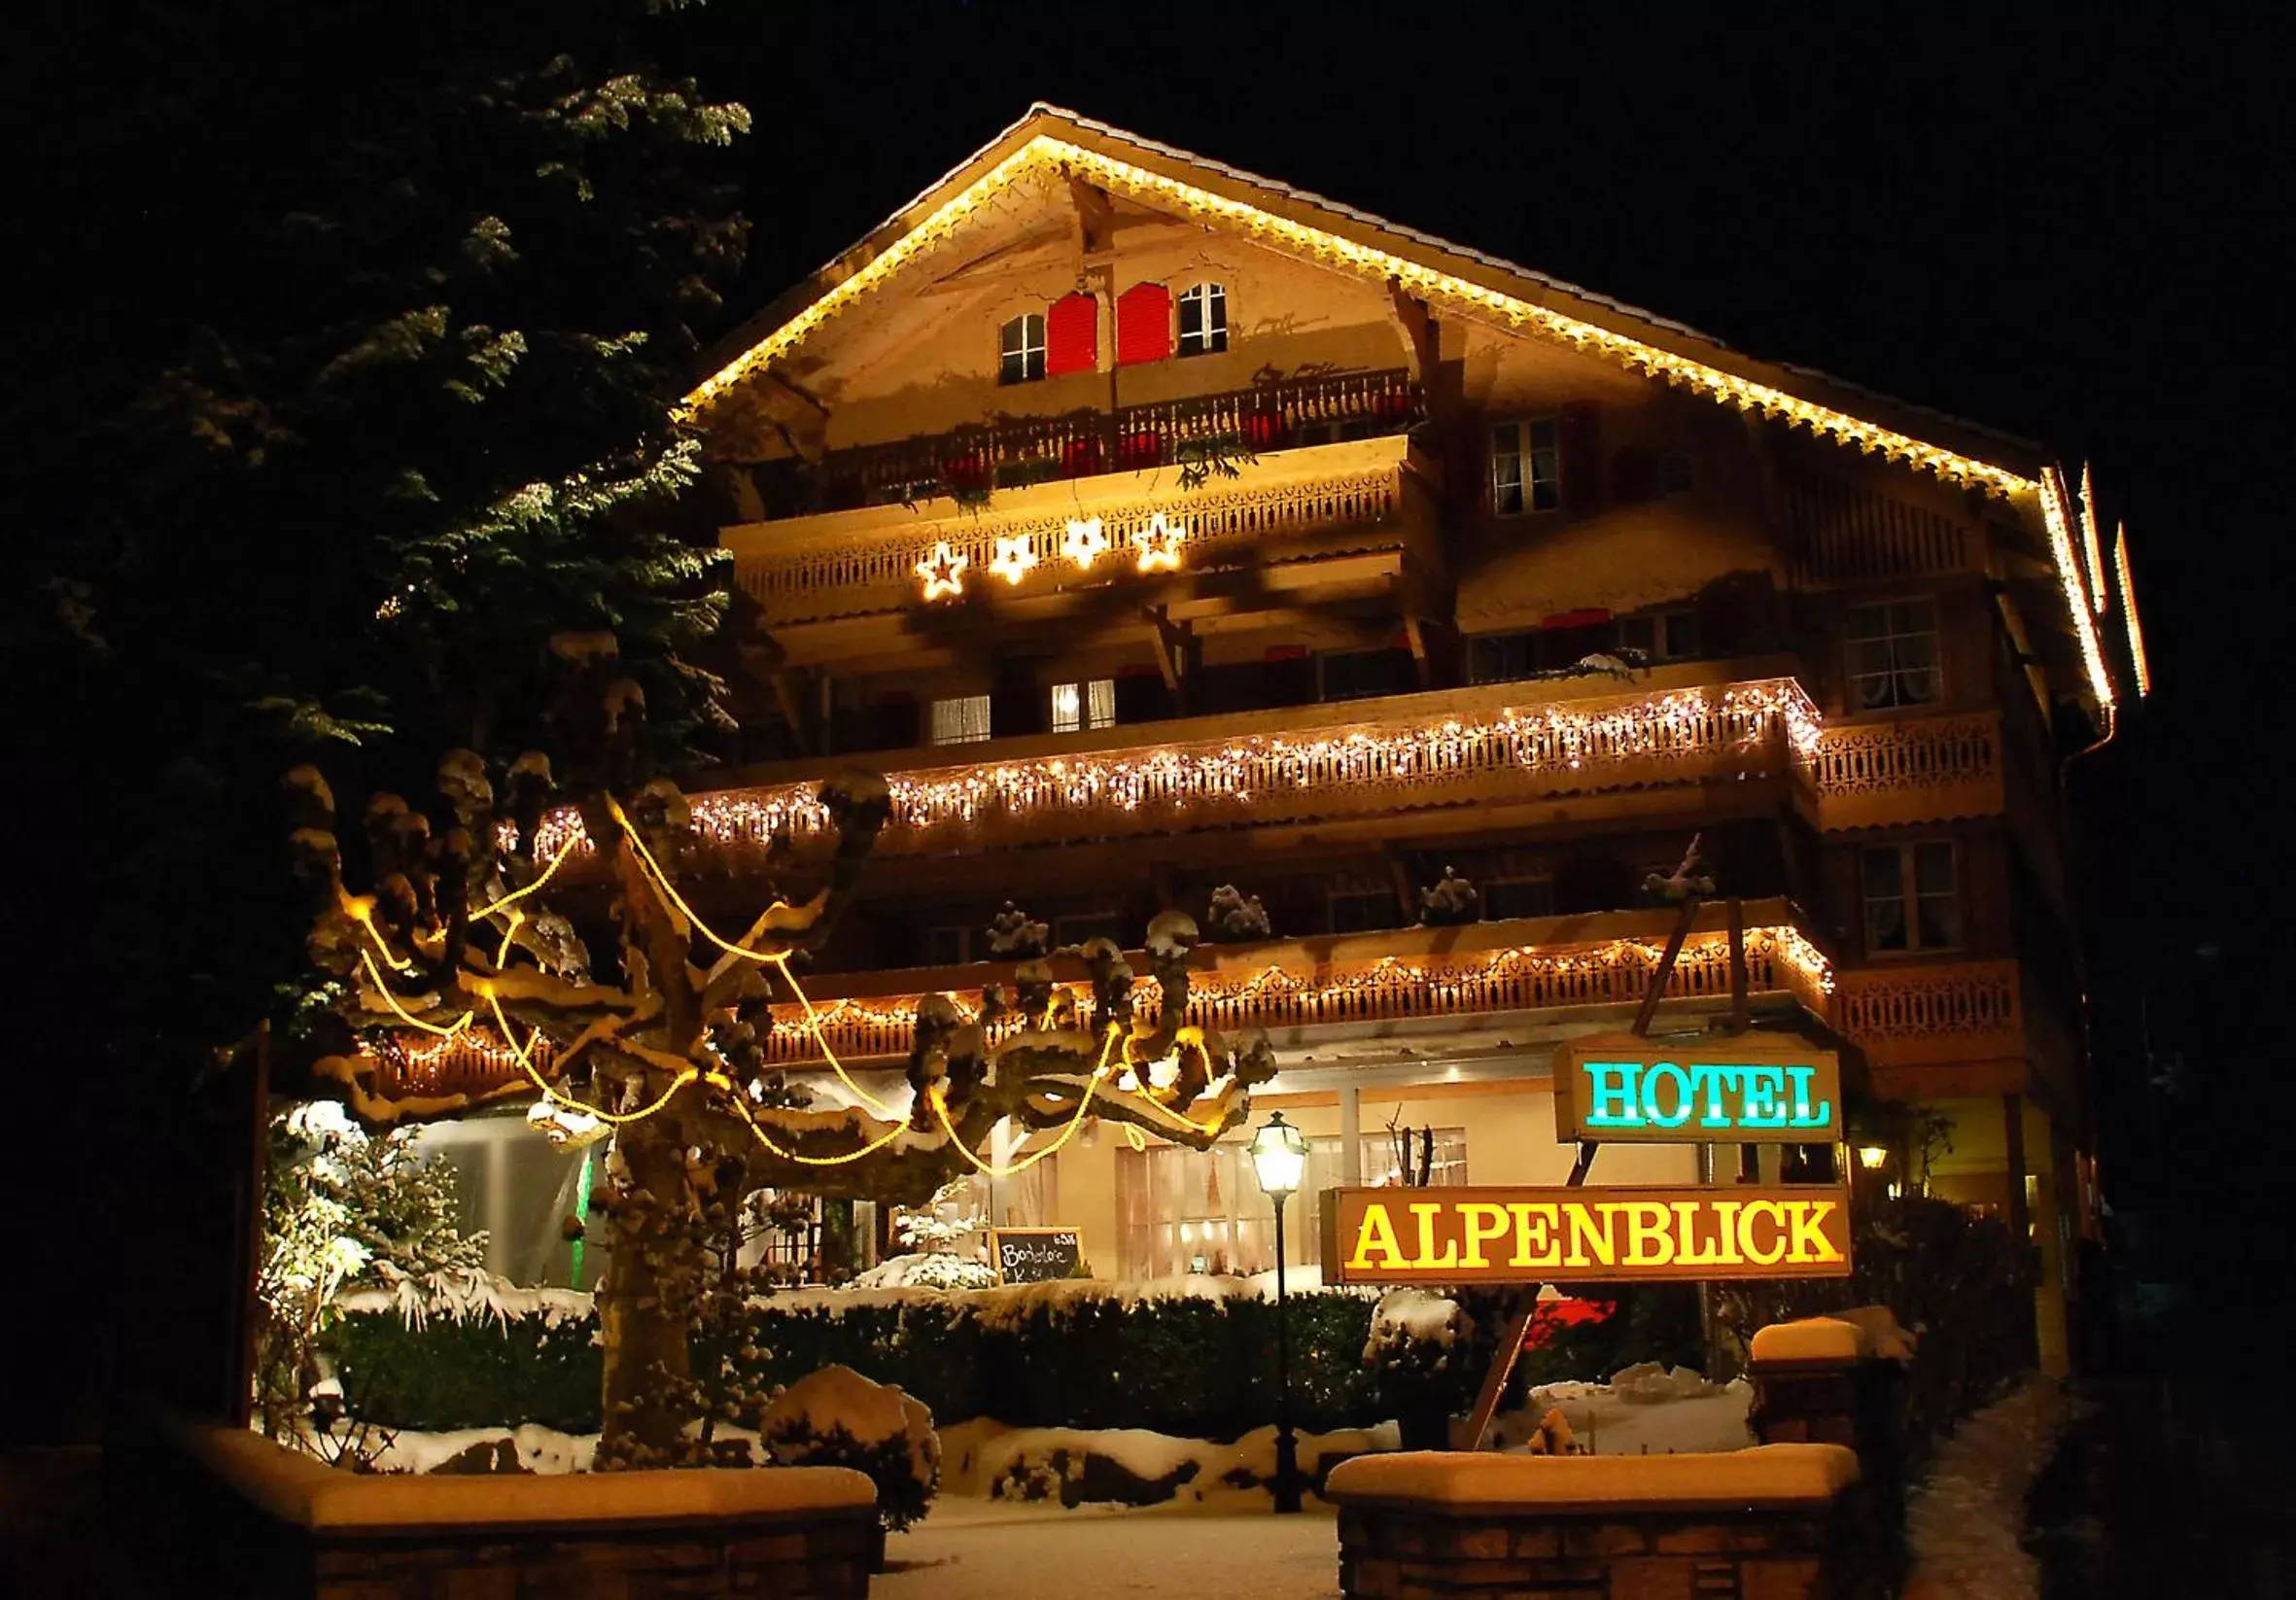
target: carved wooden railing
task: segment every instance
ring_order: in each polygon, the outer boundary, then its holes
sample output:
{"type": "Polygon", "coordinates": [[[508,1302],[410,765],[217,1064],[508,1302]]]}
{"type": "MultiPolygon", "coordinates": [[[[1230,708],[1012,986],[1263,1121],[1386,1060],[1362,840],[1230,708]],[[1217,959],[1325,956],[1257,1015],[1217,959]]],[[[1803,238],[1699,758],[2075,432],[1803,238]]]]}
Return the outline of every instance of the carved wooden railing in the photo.
{"type": "Polygon", "coordinates": [[[2000,814],[2004,810],[2001,730],[1998,713],[1984,713],[1950,717],[1827,725],[1817,741],[1810,761],[1810,782],[1817,799],[1819,824],[1826,829],[1878,827],[2000,814]]]}
{"type": "MultiPolygon", "coordinates": [[[[1224,737],[1144,748],[1089,748],[1005,761],[887,773],[893,813],[876,847],[879,854],[1043,844],[1304,821],[1771,776],[1791,779],[1818,734],[1814,711],[1794,679],[1779,678],[1513,706],[1526,685],[1494,685],[1438,695],[1397,697],[1382,718],[1318,722],[1313,712],[1261,713],[1234,719],[1224,737]]],[[[691,800],[692,821],[705,840],[737,852],[764,849],[779,832],[796,839],[827,831],[817,781],[702,794],[691,800]]],[[[564,811],[544,823],[540,848],[553,852],[576,818],[564,811]]]]}
{"type": "Polygon", "coordinates": [[[1123,581],[1134,574],[1133,538],[1160,515],[1185,529],[1181,560],[1191,573],[1255,564],[1270,539],[1338,533],[1389,523],[1399,508],[1407,440],[1392,436],[1306,448],[1243,467],[1238,476],[1184,491],[1169,470],[1144,478],[1127,474],[1069,484],[1005,491],[980,511],[957,510],[945,502],[916,508],[883,507],[729,529],[723,542],[734,554],[736,581],[756,607],[764,626],[910,608],[922,599],[918,567],[943,542],[966,561],[963,583],[996,594],[1048,592],[1056,586],[1123,581]],[[1068,523],[1095,516],[1110,545],[1090,570],[1080,570],[1063,554],[1068,523]],[[991,568],[1017,539],[1029,560],[1022,584],[1011,588],[991,568]]]}
{"type": "Polygon", "coordinates": [[[1264,454],[1330,440],[1339,430],[1355,436],[1404,432],[1423,416],[1423,399],[1409,371],[1398,367],[1274,380],[1246,389],[1101,410],[1088,409],[1056,416],[1008,416],[943,434],[829,451],[807,472],[810,510],[918,501],[939,494],[1171,466],[1192,446],[1217,440],[1226,449],[1264,454]]]}
{"type": "Polygon", "coordinates": [[[1857,582],[1969,570],[1973,559],[1971,531],[1949,516],[1894,496],[1809,473],[1784,474],[1779,485],[1790,563],[1794,580],[1805,583],[1857,582]]]}
{"type": "Polygon", "coordinates": [[[1877,1066],[1912,1065],[2024,1056],[2025,1036],[2017,961],[2011,960],[1876,965],[1836,974],[1832,1010],[1835,1026],[1861,1046],[1877,1066]]]}
{"type": "MultiPolygon", "coordinates": [[[[1310,941],[1279,941],[1252,950],[1200,950],[1191,983],[1188,1022],[1235,1035],[1354,1023],[1372,1024],[1565,1007],[1635,1004],[1659,962],[1671,913],[1627,913],[1585,919],[1547,919],[1310,941]],[[1589,921],[1634,931],[1597,940],[1546,942],[1561,922],[1583,929],[1589,921]]],[[[377,1091],[387,1098],[490,1093],[523,1077],[511,1053],[491,1033],[475,1030],[451,1041],[380,1053],[377,1091]]],[[[912,1043],[919,991],[837,996],[841,981],[831,977],[812,985],[821,1036],[840,1060],[881,1061],[905,1057],[912,1043]]],[[[1825,957],[1788,922],[1765,922],[1747,929],[1750,990],[1821,997],[1832,979],[1825,957]]],[[[1727,935],[1710,928],[1687,940],[1665,990],[1672,998],[1726,998],[1731,994],[1727,935]]],[[[913,984],[924,992],[950,993],[967,1019],[979,1013],[987,984],[1010,981],[1010,963],[849,977],[842,982],[913,984]]],[[[819,1043],[802,1006],[776,1006],[764,1049],[770,1063],[797,1068],[821,1062],[819,1043]]],[[[1144,975],[1132,991],[1137,1011],[1153,1017],[1162,1003],[1157,983],[1144,975]]],[[[1055,961],[1059,975],[1075,979],[1083,967],[1070,957],[1055,961]]],[[[1784,902],[1753,902],[1756,917],[1777,916],[1784,902]]],[[[1090,1005],[1089,984],[1064,985],[1080,1005],[1090,1005]]],[[[544,1044],[531,1058],[545,1074],[553,1058],[544,1044]]]]}

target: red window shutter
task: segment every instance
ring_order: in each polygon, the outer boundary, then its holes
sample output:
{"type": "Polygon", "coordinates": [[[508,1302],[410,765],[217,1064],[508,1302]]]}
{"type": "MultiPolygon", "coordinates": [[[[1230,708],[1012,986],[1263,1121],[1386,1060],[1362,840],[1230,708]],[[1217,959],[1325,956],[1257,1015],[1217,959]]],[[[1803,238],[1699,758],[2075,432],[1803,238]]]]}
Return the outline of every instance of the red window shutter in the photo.
{"type": "Polygon", "coordinates": [[[1162,284],[1140,283],[1123,292],[1117,302],[1117,362],[1119,365],[1165,360],[1171,354],[1171,298],[1168,289],[1162,284]]]}
{"type": "Polygon", "coordinates": [[[1291,644],[1267,646],[1264,653],[1264,662],[1270,663],[1305,660],[1311,654],[1306,646],[1291,644]]]}
{"type": "Polygon", "coordinates": [[[1588,514],[1600,510],[1603,500],[1603,459],[1600,447],[1598,403],[1579,400],[1562,406],[1559,416],[1559,463],[1562,478],[1561,491],[1565,508],[1575,514],[1588,514]]]}
{"type": "Polygon", "coordinates": [[[1046,368],[1048,375],[1093,370],[1096,365],[1097,304],[1094,296],[1077,291],[1055,302],[1048,312],[1046,368]]]}
{"type": "Polygon", "coordinates": [[[1613,613],[1605,609],[1587,609],[1551,614],[1542,619],[1540,626],[1544,629],[1571,629],[1594,626],[1610,621],[1613,613]]]}

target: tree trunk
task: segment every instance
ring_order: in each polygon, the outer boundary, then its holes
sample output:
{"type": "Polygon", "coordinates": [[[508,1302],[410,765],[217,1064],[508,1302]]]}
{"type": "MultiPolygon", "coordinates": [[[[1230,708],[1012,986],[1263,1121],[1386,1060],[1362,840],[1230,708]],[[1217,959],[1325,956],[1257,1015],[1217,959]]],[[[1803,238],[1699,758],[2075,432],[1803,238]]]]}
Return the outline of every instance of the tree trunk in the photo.
{"type": "Polygon", "coordinates": [[[690,1377],[689,1303],[705,1265],[684,1223],[693,1199],[676,1118],[665,1115],[628,1126],[615,1141],[634,1187],[615,1202],[610,1213],[611,1265],[598,1296],[605,1349],[602,1452],[627,1457],[633,1444],[650,1454],[675,1448],[684,1420],[681,1409],[664,1400],[690,1377]]]}

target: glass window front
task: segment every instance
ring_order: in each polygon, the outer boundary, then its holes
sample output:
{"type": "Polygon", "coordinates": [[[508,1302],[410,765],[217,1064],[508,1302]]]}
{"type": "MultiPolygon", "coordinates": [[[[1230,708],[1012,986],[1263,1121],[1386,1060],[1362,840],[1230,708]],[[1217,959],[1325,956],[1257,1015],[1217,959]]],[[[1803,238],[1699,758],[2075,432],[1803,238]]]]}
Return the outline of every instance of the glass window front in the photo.
{"type": "Polygon", "coordinates": [[[1934,602],[1927,597],[1849,608],[1845,616],[1849,699],[1854,712],[1932,703],[1941,697],[1938,638],[1934,602]]]}
{"type": "Polygon", "coordinates": [[[1012,384],[1038,380],[1046,377],[1046,351],[1045,319],[1041,314],[1027,313],[1008,321],[1000,330],[999,383],[1012,384]]]}

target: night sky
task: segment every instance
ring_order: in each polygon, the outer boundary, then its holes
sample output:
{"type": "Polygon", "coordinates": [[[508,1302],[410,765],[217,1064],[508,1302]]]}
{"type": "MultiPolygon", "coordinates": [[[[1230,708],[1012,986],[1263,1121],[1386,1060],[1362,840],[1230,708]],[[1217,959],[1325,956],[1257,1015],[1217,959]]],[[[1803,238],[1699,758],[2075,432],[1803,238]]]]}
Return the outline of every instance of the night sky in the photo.
{"type": "Polygon", "coordinates": [[[842,250],[1039,99],[1305,188],[1685,322],[1762,357],[1800,364],[2045,442],[2072,467],[2093,460],[2105,517],[2127,520],[2157,692],[2112,745],[2075,767],[2103,1096],[2108,1117],[2142,1130],[2117,1167],[2124,1197],[2146,1199],[2165,1125],[2141,1086],[2140,996],[2155,1050],[2185,1050],[2201,1068],[2202,1125],[2235,1117],[2272,1061],[2268,1017],[2242,996],[2284,939],[2274,756],[2289,735],[2280,664],[2287,517],[2276,495],[2283,400],[2262,386],[2287,338],[2289,100],[2264,32],[2247,25],[1930,16],[1746,21],[1713,13],[1585,19],[1556,8],[1319,7],[1109,8],[979,3],[834,8],[773,23],[721,4],[701,19],[693,67],[761,119],[746,171],[755,233],[744,312],[842,250]]]}

